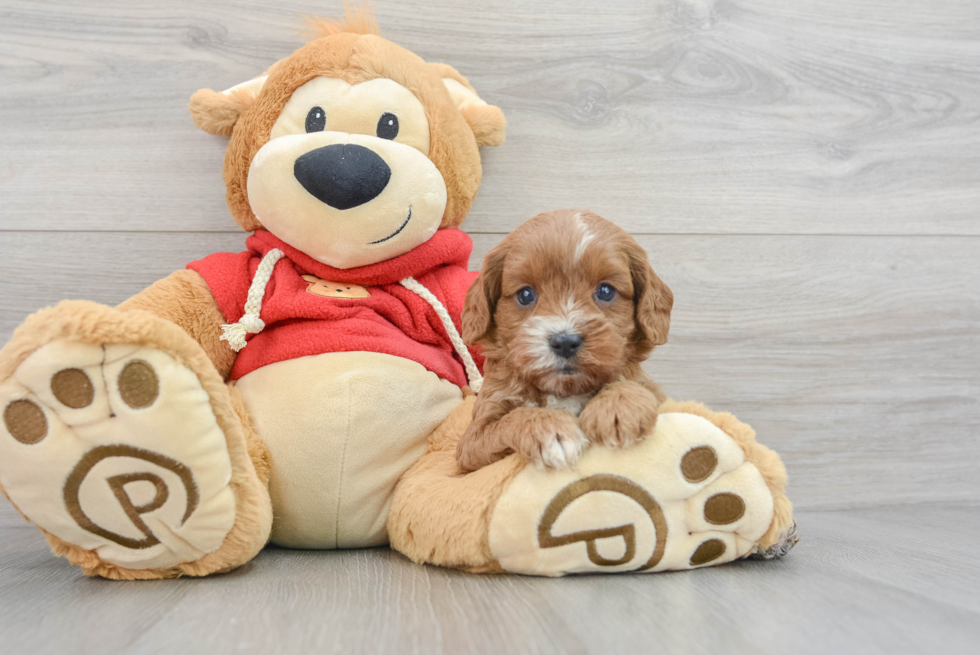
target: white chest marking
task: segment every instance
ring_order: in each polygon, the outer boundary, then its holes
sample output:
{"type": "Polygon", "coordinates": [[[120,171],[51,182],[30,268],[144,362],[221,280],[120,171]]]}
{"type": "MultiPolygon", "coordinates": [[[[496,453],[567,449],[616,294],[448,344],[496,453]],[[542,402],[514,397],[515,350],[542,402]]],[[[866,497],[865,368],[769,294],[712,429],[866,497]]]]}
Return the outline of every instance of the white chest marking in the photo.
{"type": "Polygon", "coordinates": [[[547,401],[546,408],[551,409],[563,410],[569,412],[574,416],[578,417],[585,406],[594,396],[594,394],[579,395],[564,397],[559,397],[551,395],[547,396],[547,401]]]}

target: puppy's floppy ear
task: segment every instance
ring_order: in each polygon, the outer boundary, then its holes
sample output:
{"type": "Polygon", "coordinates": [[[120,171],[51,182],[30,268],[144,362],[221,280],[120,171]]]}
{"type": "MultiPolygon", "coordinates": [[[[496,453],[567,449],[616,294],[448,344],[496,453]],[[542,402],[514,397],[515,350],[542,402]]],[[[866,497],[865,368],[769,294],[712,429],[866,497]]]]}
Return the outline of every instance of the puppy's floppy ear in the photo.
{"type": "Polygon", "coordinates": [[[649,263],[646,252],[634,240],[627,249],[634,292],[635,329],[634,342],[638,357],[644,357],[656,346],[667,342],[673,298],[673,294],[667,285],[658,277],[649,263]]]}
{"type": "Polygon", "coordinates": [[[206,132],[220,136],[230,136],[241,114],[254,103],[267,77],[263,75],[220,92],[216,92],[210,89],[200,89],[192,95],[188,107],[195,125],[206,132]]]}
{"type": "Polygon", "coordinates": [[[449,65],[438,63],[429,64],[441,78],[453,101],[467,122],[476,138],[477,144],[481,146],[499,146],[506,140],[506,120],[503,113],[498,107],[488,104],[482,100],[464,76],[449,65]]]}
{"type": "Polygon", "coordinates": [[[506,252],[505,244],[499,244],[486,255],[481,272],[467,292],[462,315],[463,339],[466,344],[473,345],[482,340],[492,338],[495,328],[493,319],[497,304],[502,293],[502,275],[506,252]]]}

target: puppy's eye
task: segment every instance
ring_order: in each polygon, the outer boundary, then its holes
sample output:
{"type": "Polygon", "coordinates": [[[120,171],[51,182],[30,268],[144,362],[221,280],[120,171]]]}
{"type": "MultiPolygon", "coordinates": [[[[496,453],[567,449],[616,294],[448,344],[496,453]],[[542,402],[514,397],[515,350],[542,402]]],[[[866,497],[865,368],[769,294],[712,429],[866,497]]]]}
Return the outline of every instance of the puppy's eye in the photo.
{"type": "Polygon", "coordinates": [[[325,129],[326,121],[326,112],[320,107],[315,105],[308,113],[306,119],[305,128],[307,133],[322,131],[325,129]]]}
{"type": "Polygon", "coordinates": [[[522,306],[531,306],[536,300],[536,295],[534,291],[531,287],[524,287],[517,292],[516,297],[518,303],[522,306]]]}
{"type": "Polygon", "coordinates": [[[399,130],[399,124],[397,116],[389,112],[382,115],[377,124],[376,133],[379,138],[388,139],[390,140],[396,138],[399,130]]]}
{"type": "Polygon", "coordinates": [[[611,285],[604,283],[599,285],[595,293],[596,300],[603,302],[610,302],[616,297],[616,291],[611,285]]]}

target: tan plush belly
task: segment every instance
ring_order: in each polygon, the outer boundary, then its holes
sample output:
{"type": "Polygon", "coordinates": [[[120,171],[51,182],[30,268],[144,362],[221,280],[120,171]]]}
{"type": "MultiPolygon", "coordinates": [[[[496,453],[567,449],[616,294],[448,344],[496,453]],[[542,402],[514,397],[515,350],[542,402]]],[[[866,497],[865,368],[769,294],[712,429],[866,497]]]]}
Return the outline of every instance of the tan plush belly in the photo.
{"type": "Polygon", "coordinates": [[[393,488],[400,477],[423,453],[428,435],[462,399],[459,388],[412,361],[390,355],[354,352],[316,355],[264,366],[240,379],[237,386],[270,453],[272,472],[270,487],[274,514],[272,541],[282,546],[302,548],[344,548],[380,545],[387,542],[386,521],[393,488]]]}

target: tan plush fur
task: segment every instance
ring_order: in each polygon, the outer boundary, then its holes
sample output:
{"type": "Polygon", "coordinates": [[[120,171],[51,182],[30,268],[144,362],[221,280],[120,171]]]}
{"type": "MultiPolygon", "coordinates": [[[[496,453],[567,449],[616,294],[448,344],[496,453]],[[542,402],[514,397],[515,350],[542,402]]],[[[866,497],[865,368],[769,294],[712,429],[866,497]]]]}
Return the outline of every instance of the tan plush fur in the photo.
{"type": "Polygon", "coordinates": [[[236,352],[228,347],[227,342],[220,341],[221,326],[229,321],[220,311],[207,284],[199,273],[186,269],[175,272],[119,305],[118,309],[125,311],[134,310],[145,310],[170,321],[184,329],[202,348],[222,378],[227,378],[236,358],[236,352]]]}
{"type": "Polygon", "coordinates": [[[200,89],[192,95],[188,107],[195,125],[204,131],[217,136],[231,136],[235,124],[243,112],[255,102],[256,96],[248,90],[237,89],[227,93],[216,92],[210,89],[200,89]]]}
{"type": "Polygon", "coordinates": [[[463,314],[464,340],[484,348],[486,378],[474,410],[474,420],[459,442],[457,454],[462,471],[476,470],[515,451],[545,469],[573,465],[587,441],[626,448],[650,432],[655,424],[658,391],[639,366],[655,345],[666,343],[673,294],[656,275],[641,247],[624,230],[588,211],[562,210],[539,215],[522,225],[486,256],[481,274],[468,292],[463,314]],[[551,341],[562,336],[580,338],[580,348],[568,357],[558,355],[551,341]],[[598,288],[613,289],[611,299],[599,299],[598,288]],[[569,402],[576,403],[581,422],[566,410],[569,402]],[[531,293],[533,301],[525,306],[519,303],[521,293],[531,293]]]}
{"type": "MultiPolygon", "coordinates": [[[[230,396],[228,387],[198,343],[174,323],[139,309],[124,311],[85,301],[65,301],[54,307],[41,310],[30,317],[15,332],[11,340],[0,353],[0,379],[7,379],[32,352],[52,341],[63,340],[100,345],[107,343],[132,344],[154,348],[166,353],[195,373],[210,398],[212,410],[225,436],[233,471],[230,484],[236,499],[236,521],[219,549],[196,561],[165,569],[125,569],[103,561],[94,553],[65,542],[46,532],[46,538],[54,553],[81,567],[86,574],[118,579],[152,579],[176,577],[182,575],[200,576],[232,569],[251,559],[265,545],[271,528],[272,514],[267,485],[260,479],[252,460],[245,430],[230,396]]],[[[251,450],[259,456],[259,468],[263,468],[260,451],[253,444],[251,450]]]]}
{"type": "Polygon", "coordinates": [[[232,408],[241,421],[246,443],[246,448],[259,480],[264,488],[268,488],[271,474],[271,467],[268,450],[258,433],[253,420],[246,407],[243,399],[235,384],[230,382],[228,389],[232,408]]]}
{"type": "Polygon", "coordinates": [[[344,33],[348,33],[381,35],[374,13],[370,5],[363,7],[354,7],[344,2],[344,19],[320,18],[309,18],[308,22],[311,32],[318,38],[344,33]]]}
{"type": "MultiPolygon", "coordinates": [[[[460,111],[472,130],[479,146],[498,146],[504,143],[506,135],[506,119],[503,113],[498,107],[491,105],[472,105],[460,107],[460,111]]],[[[459,83],[476,95],[476,91],[469,82],[468,79],[451,66],[441,63],[430,62],[428,66],[439,78],[453,80],[459,83]]]]}
{"type": "Polygon", "coordinates": [[[478,145],[483,146],[498,146],[503,144],[505,137],[506,120],[502,112],[498,107],[490,105],[462,107],[461,112],[474,134],[478,145]]]}
{"type": "Polygon", "coordinates": [[[458,474],[455,453],[457,441],[471,419],[474,397],[470,396],[454,410],[431,436],[426,453],[402,478],[396,487],[388,519],[388,529],[391,546],[417,563],[430,563],[463,569],[472,572],[498,572],[502,570],[490,551],[488,535],[491,515],[497,501],[509,483],[526,465],[523,459],[511,457],[464,476],[458,474]]]}

